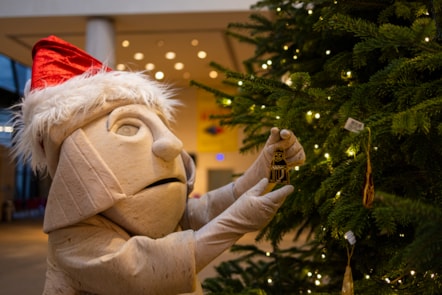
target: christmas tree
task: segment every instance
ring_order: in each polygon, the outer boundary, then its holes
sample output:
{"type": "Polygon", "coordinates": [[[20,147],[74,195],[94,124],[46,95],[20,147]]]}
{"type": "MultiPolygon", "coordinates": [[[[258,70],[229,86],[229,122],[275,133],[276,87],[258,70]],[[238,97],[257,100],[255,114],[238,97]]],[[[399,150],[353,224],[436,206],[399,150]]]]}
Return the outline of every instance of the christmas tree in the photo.
{"type": "Polygon", "coordinates": [[[242,152],[262,147],[272,126],[293,130],[304,147],[307,157],[306,164],[291,171],[290,178],[295,190],[273,220],[256,238],[270,240],[275,251],[266,253],[254,246],[234,246],[231,251],[243,251],[240,258],[222,263],[217,268],[219,275],[203,282],[208,294],[442,294],[441,224],[442,184],[442,3],[438,1],[372,0],[361,1],[339,0],[309,1],[270,0],[256,2],[248,23],[231,23],[227,34],[255,46],[255,54],[245,61],[247,73],[238,73],[213,62],[212,66],[225,73],[225,84],[232,86],[232,91],[221,90],[193,81],[193,85],[212,92],[221,106],[229,110],[228,115],[216,116],[225,126],[243,126],[246,135],[242,152]],[[279,244],[284,235],[296,231],[295,239],[306,231],[310,237],[305,246],[280,249],[279,244]],[[271,11],[270,16],[261,11],[271,11]]]}

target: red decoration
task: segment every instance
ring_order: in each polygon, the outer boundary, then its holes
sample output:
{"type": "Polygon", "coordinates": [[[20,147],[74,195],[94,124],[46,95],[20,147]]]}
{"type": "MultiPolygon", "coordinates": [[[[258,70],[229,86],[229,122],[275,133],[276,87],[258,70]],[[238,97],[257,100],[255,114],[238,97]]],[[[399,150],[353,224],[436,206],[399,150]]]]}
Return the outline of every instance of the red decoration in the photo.
{"type": "Polygon", "coordinates": [[[101,71],[113,71],[107,67],[84,51],[61,39],[55,36],[50,36],[40,40],[34,45],[32,52],[33,62],[32,71],[31,90],[44,88],[48,86],[54,86],[60,84],[69,79],[87,72],[94,74],[101,71]]]}

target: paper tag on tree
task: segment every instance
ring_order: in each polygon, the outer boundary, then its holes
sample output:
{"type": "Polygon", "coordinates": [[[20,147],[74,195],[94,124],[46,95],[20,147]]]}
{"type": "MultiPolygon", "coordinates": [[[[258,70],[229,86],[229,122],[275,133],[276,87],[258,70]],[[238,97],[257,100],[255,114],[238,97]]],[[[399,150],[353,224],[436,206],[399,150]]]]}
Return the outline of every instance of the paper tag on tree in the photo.
{"type": "Polygon", "coordinates": [[[289,177],[289,173],[284,150],[280,149],[277,149],[274,153],[271,165],[270,177],[269,178],[269,183],[274,183],[289,184],[290,182],[289,177]]]}
{"type": "Polygon", "coordinates": [[[354,119],[350,117],[349,117],[346,122],[344,128],[349,131],[357,133],[364,129],[364,123],[361,122],[354,119]]]}
{"type": "Polygon", "coordinates": [[[353,232],[351,231],[347,231],[344,235],[345,239],[347,239],[347,241],[351,244],[349,245],[354,245],[356,242],[356,238],[353,232]]]}

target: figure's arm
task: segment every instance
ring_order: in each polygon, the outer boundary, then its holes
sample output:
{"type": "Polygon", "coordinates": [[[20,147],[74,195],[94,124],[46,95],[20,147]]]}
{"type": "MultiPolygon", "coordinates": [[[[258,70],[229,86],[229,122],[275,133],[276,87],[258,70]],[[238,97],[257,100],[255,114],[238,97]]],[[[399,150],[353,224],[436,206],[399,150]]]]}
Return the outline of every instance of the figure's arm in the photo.
{"type": "Polygon", "coordinates": [[[193,231],[186,231],[173,233],[163,238],[153,240],[144,236],[129,237],[123,231],[119,232],[100,217],[93,217],[79,224],[49,233],[49,264],[54,263],[71,279],[73,288],[95,294],[172,294],[192,292],[195,287],[196,280],[195,261],[195,240],[193,231]]]}
{"type": "MultiPolygon", "coordinates": [[[[49,265],[54,266],[69,278],[69,284],[75,290],[96,294],[162,294],[162,295],[192,292],[196,286],[196,274],[216,257],[236,242],[243,234],[260,229],[270,221],[287,196],[293,191],[293,187],[289,185],[261,196],[268,183],[267,179],[263,179],[229,207],[207,224],[195,232],[190,230],[170,234],[163,238],[153,240],[144,236],[129,237],[125,232],[112,225],[103,218],[96,216],[76,225],[54,231],[49,234],[49,265]]],[[[51,294],[49,277],[49,285],[47,294],[51,294]]]]}
{"type": "Polygon", "coordinates": [[[262,229],[273,217],[286,198],[293,190],[293,186],[287,185],[263,195],[268,183],[268,179],[263,179],[245,193],[227,209],[200,229],[195,233],[196,241],[195,259],[196,263],[196,269],[198,272],[220,254],[234,244],[240,237],[246,233],[262,229]]]}
{"type": "Polygon", "coordinates": [[[273,155],[276,149],[283,149],[285,153],[287,165],[290,167],[303,164],[305,160],[305,154],[303,148],[293,133],[287,129],[280,130],[276,127],[272,128],[268,139],[264,147],[255,162],[246,171],[246,172],[235,181],[227,185],[207,193],[197,199],[189,198],[187,206],[181,224],[184,229],[190,228],[196,230],[200,228],[218,215],[231,205],[238,198],[251,188],[263,178],[269,178],[273,155]]]}
{"type": "Polygon", "coordinates": [[[221,213],[233,203],[236,199],[233,193],[233,183],[230,183],[222,187],[209,192],[198,198],[189,198],[187,201],[186,210],[180,223],[183,229],[190,229],[197,230],[206,224],[221,213]]]}

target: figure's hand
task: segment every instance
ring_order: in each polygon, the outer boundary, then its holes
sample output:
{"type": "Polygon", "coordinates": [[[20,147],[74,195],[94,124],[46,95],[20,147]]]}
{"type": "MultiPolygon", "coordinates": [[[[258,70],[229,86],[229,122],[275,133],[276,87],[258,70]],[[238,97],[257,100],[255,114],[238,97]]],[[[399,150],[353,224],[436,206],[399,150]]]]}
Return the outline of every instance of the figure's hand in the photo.
{"type": "Polygon", "coordinates": [[[195,252],[197,271],[200,270],[225,250],[235,243],[243,234],[261,229],[270,222],[273,217],[286,198],[295,189],[290,185],[286,185],[278,189],[261,196],[268,184],[268,179],[262,179],[222,213],[195,233],[196,239],[196,254],[195,252]]]}
{"type": "Polygon", "coordinates": [[[302,146],[292,132],[286,129],[281,130],[274,126],[271,130],[270,135],[263,149],[258,157],[249,169],[240,177],[234,182],[234,195],[236,199],[240,196],[261,179],[269,177],[273,156],[276,149],[282,149],[285,153],[285,159],[288,167],[292,167],[303,164],[305,160],[305,154],[302,146]]]}

